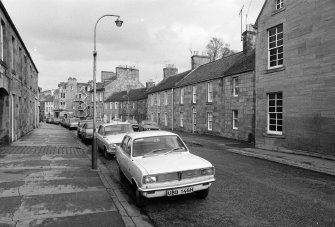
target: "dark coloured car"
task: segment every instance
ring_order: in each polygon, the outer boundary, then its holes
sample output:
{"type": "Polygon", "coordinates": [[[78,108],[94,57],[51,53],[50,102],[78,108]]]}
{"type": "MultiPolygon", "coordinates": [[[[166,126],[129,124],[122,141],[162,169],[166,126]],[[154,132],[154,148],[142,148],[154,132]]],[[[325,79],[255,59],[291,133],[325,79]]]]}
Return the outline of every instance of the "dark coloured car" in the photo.
{"type": "Polygon", "coordinates": [[[82,120],[78,122],[77,129],[77,137],[80,138],[81,138],[82,134],[82,129],[85,123],[89,122],[93,122],[93,119],[89,120],[82,120]]]}
{"type": "MultiPolygon", "coordinates": [[[[90,142],[92,142],[93,136],[93,122],[87,122],[83,125],[82,129],[82,132],[81,137],[82,141],[86,144],[90,142]]],[[[98,129],[100,125],[104,124],[104,122],[96,122],[96,126],[95,124],[96,130],[98,129]]]]}
{"type": "Polygon", "coordinates": [[[155,122],[148,120],[143,120],[139,125],[139,131],[146,131],[157,130],[161,130],[158,124],[155,122]]]}
{"type": "Polygon", "coordinates": [[[139,131],[139,125],[137,121],[135,120],[128,120],[125,122],[127,122],[131,124],[134,131],[135,132],[139,131]]]}

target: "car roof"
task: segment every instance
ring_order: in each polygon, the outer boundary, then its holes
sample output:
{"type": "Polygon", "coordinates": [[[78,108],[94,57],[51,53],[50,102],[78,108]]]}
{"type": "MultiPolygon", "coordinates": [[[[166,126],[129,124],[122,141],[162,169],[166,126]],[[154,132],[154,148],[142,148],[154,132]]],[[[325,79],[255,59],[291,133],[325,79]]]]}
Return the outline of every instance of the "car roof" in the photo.
{"type": "Polygon", "coordinates": [[[177,137],[177,134],[171,132],[165,131],[144,131],[140,132],[136,132],[127,134],[128,135],[132,138],[135,139],[148,137],[159,136],[165,136],[176,135],[177,137]]]}
{"type": "Polygon", "coordinates": [[[104,128],[105,126],[116,125],[132,125],[130,123],[126,122],[120,122],[116,121],[116,122],[107,123],[103,124],[104,128]]]}

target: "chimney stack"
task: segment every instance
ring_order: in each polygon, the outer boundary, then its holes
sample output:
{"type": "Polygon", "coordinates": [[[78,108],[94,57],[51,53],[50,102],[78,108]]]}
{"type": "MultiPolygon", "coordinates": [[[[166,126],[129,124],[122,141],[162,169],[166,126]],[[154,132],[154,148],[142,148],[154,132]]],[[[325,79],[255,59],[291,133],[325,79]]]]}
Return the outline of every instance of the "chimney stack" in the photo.
{"type": "Polygon", "coordinates": [[[254,29],[252,24],[248,24],[250,25],[247,25],[246,31],[242,33],[243,41],[243,51],[245,55],[255,48],[255,45],[256,33],[255,29],[254,29]]]}
{"type": "Polygon", "coordinates": [[[155,82],[150,79],[150,81],[149,79],[146,83],[146,88],[147,90],[155,86],[155,82]]]}
{"type": "Polygon", "coordinates": [[[164,80],[169,77],[174,75],[178,74],[178,70],[175,66],[171,64],[167,64],[165,68],[163,68],[163,78],[164,80]]]}
{"type": "Polygon", "coordinates": [[[194,69],[200,66],[201,65],[205,64],[210,62],[210,57],[204,54],[204,53],[201,55],[198,54],[198,51],[194,51],[193,56],[191,56],[191,65],[192,69],[194,69]]]}

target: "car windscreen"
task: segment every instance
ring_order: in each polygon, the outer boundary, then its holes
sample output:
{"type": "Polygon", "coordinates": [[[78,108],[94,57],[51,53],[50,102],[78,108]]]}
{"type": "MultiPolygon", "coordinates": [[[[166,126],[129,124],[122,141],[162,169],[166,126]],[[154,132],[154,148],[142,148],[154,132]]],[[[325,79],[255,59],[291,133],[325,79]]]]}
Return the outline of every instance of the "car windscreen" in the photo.
{"type": "Polygon", "coordinates": [[[135,139],[133,143],[133,150],[132,155],[133,157],[144,156],[148,156],[160,154],[165,154],[173,152],[183,152],[188,151],[179,137],[174,135],[169,135],[167,136],[157,136],[135,139]]]}
{"type": "Polygon", "coordinates": [[[113,125],[105,126],[105,135],[113,135],[123,133],[127,133],[134,132],[134,131],[131,125],[125,124],[115,124],[117,125],[113,125]]]}

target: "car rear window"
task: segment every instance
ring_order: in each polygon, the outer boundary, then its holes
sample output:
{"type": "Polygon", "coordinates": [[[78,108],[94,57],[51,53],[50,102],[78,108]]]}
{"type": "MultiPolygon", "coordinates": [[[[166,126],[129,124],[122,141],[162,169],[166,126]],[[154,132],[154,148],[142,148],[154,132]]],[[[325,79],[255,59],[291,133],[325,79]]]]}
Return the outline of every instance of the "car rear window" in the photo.
{"type": "Polygon", "coordinates": [[[105,127],[105,134],[108,135],[118,134],[123,133],[127,133],[134,132],[134,131],[131,125],[125,124],[119,124],[115,125],[110,125],[105,127]]]}

